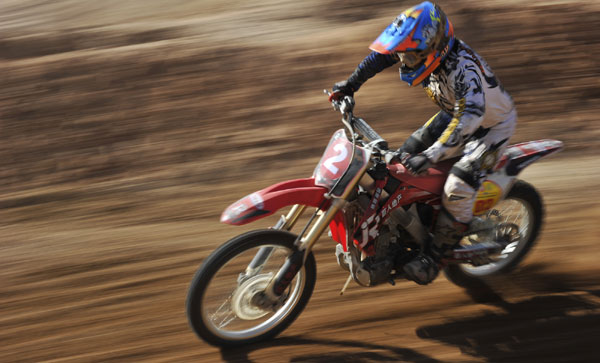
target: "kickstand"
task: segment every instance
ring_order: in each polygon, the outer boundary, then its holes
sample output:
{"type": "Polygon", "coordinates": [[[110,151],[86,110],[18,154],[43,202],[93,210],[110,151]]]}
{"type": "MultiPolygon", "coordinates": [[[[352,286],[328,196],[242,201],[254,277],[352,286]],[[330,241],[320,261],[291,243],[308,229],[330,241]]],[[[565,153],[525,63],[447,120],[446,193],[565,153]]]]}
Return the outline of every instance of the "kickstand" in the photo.
{"type": "Polygon", "coordinates": [[[340,290],[340,295],[343,295],[349,284],[352,280],[352,274],[349,274],[349,275],[341,291],[340,290]]]}

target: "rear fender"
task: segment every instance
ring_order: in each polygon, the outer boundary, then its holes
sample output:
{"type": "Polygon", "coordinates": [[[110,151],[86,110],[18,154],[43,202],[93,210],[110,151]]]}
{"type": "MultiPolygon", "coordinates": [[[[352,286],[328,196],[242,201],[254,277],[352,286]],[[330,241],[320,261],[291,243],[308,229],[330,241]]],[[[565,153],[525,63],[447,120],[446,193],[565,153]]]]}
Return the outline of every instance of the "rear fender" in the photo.
{"type": "Polygon", "coordinates": [[[276,184],[251,194],[230,205],[221,215],[221,222],[233,225],[243,225],[271,215],[281,208],[291,205],[297,204],[318,207],[322,202],[327,191],[325,187],[316,186],[313,178],[306,178],[287,181],[276,184]]]}
{"type": "Polygon", "coordinates": [[[516,176],[527,166],[541,158],[558,151],[563,148],[563,144],[561,141],[549,139],[543,139],[545,140],[540,140],[525,142],[509,146],[506,150],[503,156],[497,165],[495,170],[504,169],[507,176],[516,176]]]}
{"type": "Polygon", "coordinates": [[[516,176],[526,167],[539,159],[562,149],[563,143],[557,140],[546,139],[526,142],[508,146],[500,160],[497,164],[492,174],[488,175],[487,179],[482,184],[478,192],[473,208],[473,215],[479,215],[484,214],[503,198],[508,192],[516,180],[516,176]]]}

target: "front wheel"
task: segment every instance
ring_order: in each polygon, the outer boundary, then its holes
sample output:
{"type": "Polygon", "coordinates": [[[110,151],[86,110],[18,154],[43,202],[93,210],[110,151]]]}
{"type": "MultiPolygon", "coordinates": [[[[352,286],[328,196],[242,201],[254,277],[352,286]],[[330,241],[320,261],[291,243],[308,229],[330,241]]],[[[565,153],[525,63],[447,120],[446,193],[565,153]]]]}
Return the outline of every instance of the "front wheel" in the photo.
{"type": "Polygon", "coordinates": [[[316,279],[316,265],[313,253],[309,254],[304,265],[296,275],[283,295],[280,302],[271,308],[257,303],[257,298],[283,265],[287,258],[297,249],[294,245],[296,236],[287,232],[276,230],[260,230],[250,232],[231,239],[212,253],[204,262],[193,278],[188,294],[186,306],[189,323],[196,334],[210,344],[218,346],[230,346],[247,344],[269,339],[280,333],[295,320],[308,302],[312,294],[316,279]]]}
{"type": "Polygon", "coordinates": [[[493,219],[497,223],[507,223],[518,227],[518,234],[513,242],[507,245],[495,261],[481,266],[475,266],[467,264],[448,265],[444,270],[446,277],[455,284],[462,287],[478,286],[483,278],[509,272],[519,264],[536,242],[542,224],[543,214],[542,198],[532,185],[519,179],[513,186],[504,200],[499,203],[487,214],[487,218],[493,219]]]}

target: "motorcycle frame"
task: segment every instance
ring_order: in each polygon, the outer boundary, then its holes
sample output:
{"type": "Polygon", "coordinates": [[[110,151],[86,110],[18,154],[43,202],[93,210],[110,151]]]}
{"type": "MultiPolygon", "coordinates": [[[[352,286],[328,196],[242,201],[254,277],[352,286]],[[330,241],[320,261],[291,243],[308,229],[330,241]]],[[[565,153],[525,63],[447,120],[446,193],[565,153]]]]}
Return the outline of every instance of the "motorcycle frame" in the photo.
{"type": "MultiPolygon", "coordinates": [[[[377,236],[369,231],[377,232],[393,210],[404,211],[398,207],[423,200],[430,203],[439,198],[441,190],[439,182],[429,183],[423,190],[409,181],[418,177],[410,177],[403,166],[398,163],[395,173],[405,173],[405,178],[399,186],[381,207],[368,208],[355,230],[350,231],[343,209],[348,203],[366,172],[369,161],[343,183],[341,194],[335,197],[332,192],[338,185],[327,188],[317,184],[314,178],[293,180],[277,184],[250,195],[233,204],[223,213],[222,222],[233,224],[245,224],[272,214],[277,210],[288,205],[293,205],[287,215],[282,216],[274,228],[289,231],[294,227],[308,206],[316,206],[316,210],[296,240],[297,250],[290,255],[265,290],[263,305],[276,306],[286,288],[301,268],[316,242],[328,226],[332,231],[332,237],[343,246],[345,252],[350,252],[353,260],[359,260],[358,251],[354,243],[357,230],[367,221],[368,240],[359,241],[359,245],[362,249],[377,236]],[[339,225],[335,232],[332,223],[336,219],[339,225]]],[[[502,195],[494,204],[502,200],[521,170],[538,159],[562,148],[562,142],[555,140],[538,140],[510,146],[488,179],[501,187],[502,195]]],[[[272,248],[262,247],[246,270],[246,275],[258,273],[261,267],[271,254],[272,248]]],[[[383,188],[389,176],[384,179],[376,181],[376,190],[369,205],[378,206],[383,194],[383,188]]],[[[340,179],[346,178],[346,171],[353,166],[349,165],[340,179]]],[[[368,254],[375,251],[362,250],[368,254]]],[[[423,226],[416,226],[422,230],[423,226]]]]}

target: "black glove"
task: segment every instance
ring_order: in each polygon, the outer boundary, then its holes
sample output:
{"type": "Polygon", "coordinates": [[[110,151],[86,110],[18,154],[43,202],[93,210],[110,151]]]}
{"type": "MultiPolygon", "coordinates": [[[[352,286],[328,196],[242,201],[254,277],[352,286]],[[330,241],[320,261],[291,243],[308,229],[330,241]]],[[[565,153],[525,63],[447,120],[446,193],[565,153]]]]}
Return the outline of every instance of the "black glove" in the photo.
{"type": "Polygon", "coordinates": [[[421,154],[414,155],[410,155],[403,158],[401,162],[411,173],[416,175],[420,174],[424,172],[431,166],[431,162],[425,155],[421,154]]]}
{"type": "Polygon", "coordinates": [[[351,98],[354,94],[354,89],[347,80],[346,80],[335,83],[332,88],[332,92],[329,97],[329,102],[332,102],[333,100],[338,101],[344,97],[347,96],[351,96],[351,98]]]}

